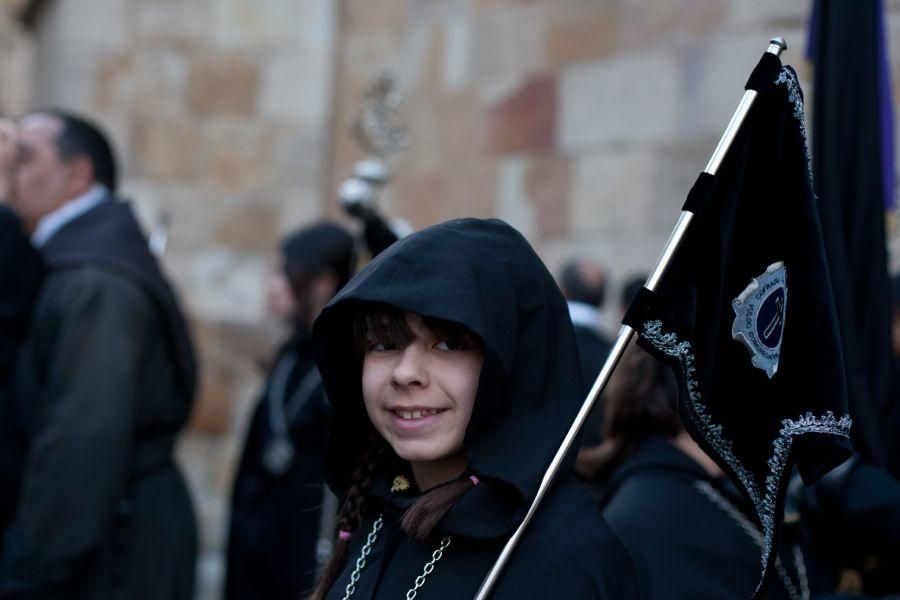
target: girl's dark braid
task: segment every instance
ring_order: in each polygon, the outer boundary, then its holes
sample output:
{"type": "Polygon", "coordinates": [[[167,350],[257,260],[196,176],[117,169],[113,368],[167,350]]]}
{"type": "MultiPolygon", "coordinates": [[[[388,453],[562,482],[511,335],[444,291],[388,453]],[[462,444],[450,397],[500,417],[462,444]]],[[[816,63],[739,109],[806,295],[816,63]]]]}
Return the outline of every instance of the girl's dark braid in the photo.
{"type": "Polygon", "coordinates": [[[365,516],[365,510],[367,502],[367,495],[373,484],[377,463],[383,448],[377,448],[370,444],[362,450],[359,461],[352,475],[352,483],[348,490],[336,521],[336,530],[354,532],[359,526],[365,516]]]}
{"type": "Polygon", "coordinates": [[[336,528],[337,538],[333,547],[332,555],[321,576],[311,597],[312,600],[324,600],[326,594],[342,570],[347,558],[349,539],[338,534],[341,532],[354,533],[363,521],[366,509],[368,493],[372,487],[378,462],[385,449],[384,442],[379,443],[373,435],[361,452],[359,460],[351,478],[352,483],[347,492],[336,520],[336,528]]]}
{"type": "Polygon", "coordinates": [[[475,487],[477,478],[463,478],[437,487],[426,493],[407,509],[401,519],[401,526],[405,533],[415,540],[424,544],[429,540],[435,527],[452,507],[468,492],[475,487]]]}

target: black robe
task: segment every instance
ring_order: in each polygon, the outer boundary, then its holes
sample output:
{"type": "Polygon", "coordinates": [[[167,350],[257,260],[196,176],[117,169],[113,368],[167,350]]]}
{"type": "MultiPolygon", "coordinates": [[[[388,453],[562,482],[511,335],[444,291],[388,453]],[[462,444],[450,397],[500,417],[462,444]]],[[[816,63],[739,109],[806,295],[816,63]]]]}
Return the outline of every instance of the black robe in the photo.
{"type": "MultiPolygon", "coordinates": [[[[745,502],[727,480],[712,478],[692,459],[661,437],[648,436],[613,473],[604,489],[601,505],[604,516],[634,560],[638,575],[642,600],[669,600],[707,598],[743,600],[751,596],[758,582],[760,549],[735,517],[722,507],[729,506],[750,523],[750,518],[742,508],[745,502]]],[[[772,577],[767,599],[786,598],[778,573],[772,577]]],[[[793,585],[800,589],[792,556],[784,556],[793,585]]]]}
{"type": "Polygon", "coordinates": [[[324,447],[329,425],[330,409],[317,373],[309,334],[300,333],[278,353],[280,361],[290,352],[296,358],[287,380],[283,397],[275,399],[273,375],[268,380],[264,393],[253,414],[233,489],[228,549],[226,596],[227,600],[280,599],[300,599],[313,587],[316,562],[316,546],[319,538],[324,487],[324,447]],[[294,458],[286,472],[277,473],[266,467],[264,456],[273,439],[273,428],[270,417],[270,403],[274,400],[288,406],[297,401],[296,415],[289,423],[289,437],[294,449],[294,458]]]}
{"type": "Polygon", "coordinates": [[[43,262],[27,238],[17,217],[7,208],[0,203],[0,540],[15,510],[19,488],[24,450],[23,434],[18,428],[14,405],[7,386],[20,348],[27,332],[31,312],[44,275],[43,262]]]}
{"type": "Polygon", "coordinates": [[[870,597],[897,597],[900,591],[900,482],[882,469],[856,456],[827,475],[814,486],[795,488],[804,548],[808,557],[808,569],[811,588],[815,594],[825,594],[839,589],[846,571],[856,571],[863,592],[870,597]]]}
{"type": "MultiPolygon", "coordinates": [[[[463,445],[469,468],[480,480],[437,524],[431,539],[424,545],[410,540],[398,527],[398,518],[411,499],[384,492],[404,463],[391,456],[379,464],[366,518],[351,539],[348,560],[327,597],[341,599],[361,549],[377,517],[383,513],[383,529],[376,535],[353,598],[403,598],[446,535],[451,541],[418,593],[417,598],[472,598],[509,537],[521,521],[536,492],[545,471],[580,407],[583,388],[573,332],[566,304],[550,274],[522,236],[501,221],[462,219],[436,226],[399,240],[375,259],[342,290],[320,316],[315,329],[320,371],[334,410],[333,428],[326,454],[326,476],[339,497],[347,491],[361,442],[371,429],[361,398],[361,356],[353,350],[352,323],[361,303],[381,302],[412,312],[463,324],[484,342],[485,356],[473,411],[463,445]]],[[[518,546],[492,594],[493,599],[545,598],[634,598],[636,583],[631,561],[602,518],[590,496],[570,476],[573,452],[518,546]]]]}
{"type": "Polygon", "coordinates": [[[31,245],[22,228],[20,221],[12,211],[0,203],[0,382],[5,381],[12,370],[18,350],[25,336],[31,313],[44,273],[43,263],[37,252],[31,245]]]}
{"type": "Polygon", "coordinates": [[[50,269],[34,310],[34,324],[14,374],[17,411],[29,441],[17,513],[4,539],[0,564],[0,598],[38,598],[187,599],[192,597],[196,554],[196,526],[188,491],[172,456],[177,433],[185,424],[191,408],[194,380],[193,357],[180,311],[168,284],[162,277],[128,206],[110,199],[65,225],[45,244],[42,253],[50,269]]]}
{"type": "MultiPolygon", "coordinates": [[[[574,325],[575,340],[582,372],[584,377],[584,391],[583,396],[587,396],[604,364],[611,349],[611,344],[592,328],[582,325],[574,325]]],[[[596,446],[602,442],[602,432],[604,421],[604,398],[602,395],[595,404],[583,428],[582,446],[596,446]]]]}

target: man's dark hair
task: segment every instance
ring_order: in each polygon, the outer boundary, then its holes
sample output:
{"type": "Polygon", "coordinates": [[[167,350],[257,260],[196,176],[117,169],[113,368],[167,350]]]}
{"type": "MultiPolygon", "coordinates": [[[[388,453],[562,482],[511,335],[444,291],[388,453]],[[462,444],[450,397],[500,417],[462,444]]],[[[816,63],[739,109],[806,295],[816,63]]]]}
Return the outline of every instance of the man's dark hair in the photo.
{"type": "Polygon", "coordinates": [[[46,115],[60,120],[62,124],[60,132],[56,138],[56,144],[59,155],[62,160],[68,160],[80,156],[86,156],[91,163],[95,182],[106,186],[112,193],[116,192],[118,181],[118,174],[116,161],[111,147],[106,136],[98,125],[85,118],[60,109],[51,108],[35,111],[32,115],[46,115]]]}
{"type": "Polygon", "coordinates": [[[587,264],[582,260],[576,259],[568,262],[563,266],[560,277],[560,286],[568,300],[585,303],[597,307],[602,306],[606,295],[606,276],[598,278],[594,281],[589,281],[584,275],[582,266],[587,264]]]}

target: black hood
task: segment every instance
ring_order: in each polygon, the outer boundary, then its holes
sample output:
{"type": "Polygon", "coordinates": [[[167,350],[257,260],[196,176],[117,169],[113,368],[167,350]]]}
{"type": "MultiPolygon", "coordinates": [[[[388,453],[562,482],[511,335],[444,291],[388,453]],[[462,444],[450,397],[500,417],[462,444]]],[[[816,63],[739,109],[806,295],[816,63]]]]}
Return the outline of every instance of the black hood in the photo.
{"type": "Polygon", "coordinates": [[[543,475],[582,403],[582,381],[573,331],[565,301],[549,272],[521,234],[500,220],[459,219],[434,226],[400,240],[372,261],[337,295],[318,318],[314,331],[320,371],[334,411],[333,429],[327,448],[326,473],[330,484],[339,495],[346,491],[362,442],[371,429],[364,408],[361,391],[361,358],[353,347],[353,318],[365,303],[380,302],[411,312],[463,324],[482,339],[486,353],[475,404],[464,445],[470,468],[483,480],[452,509],[442,524],[443,529],[473,537],[490,538],[505,534],[521,520],[539,485],[543,475]]]}

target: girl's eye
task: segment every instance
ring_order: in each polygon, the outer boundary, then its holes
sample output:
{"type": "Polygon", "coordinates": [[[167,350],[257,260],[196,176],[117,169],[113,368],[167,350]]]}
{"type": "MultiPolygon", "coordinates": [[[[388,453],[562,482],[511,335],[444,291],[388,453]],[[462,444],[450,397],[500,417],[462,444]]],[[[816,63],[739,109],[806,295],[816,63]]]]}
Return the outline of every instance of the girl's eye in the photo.
{"type": "Polygon", "coordinates": [[[374,341],[369,343],[368,348],[369,352],[384,352],[397,349],[397,345],[387,342],[376,342],[374,341]]]}
{"type": "Polygon", "coordinates": [[[448,351],[458,351],[466,349],[467,347],[466,343],[463,340],[451,338],[440,342],[434,346],[438,349],[448,351]]]}

